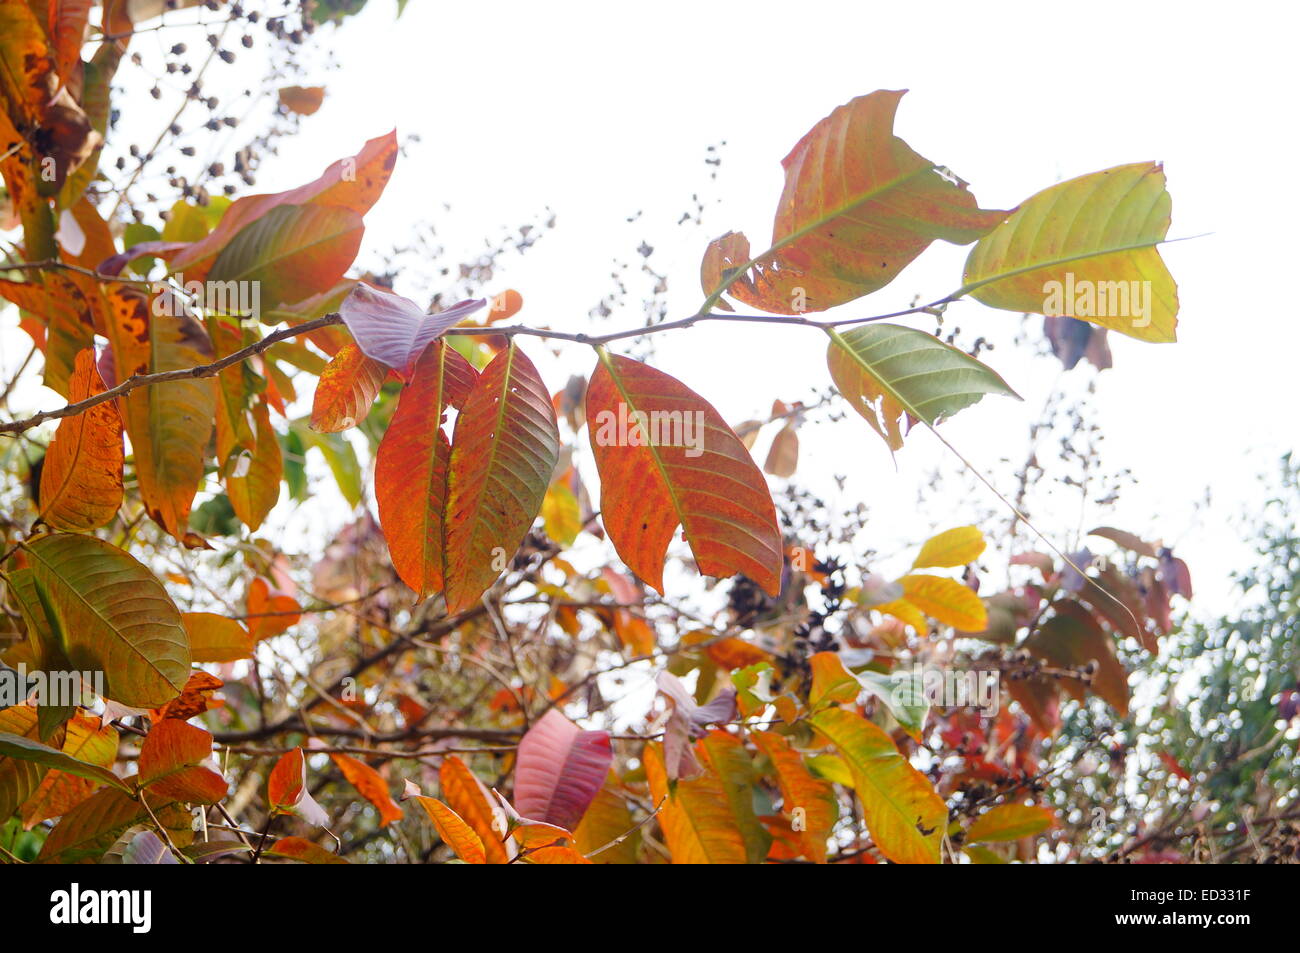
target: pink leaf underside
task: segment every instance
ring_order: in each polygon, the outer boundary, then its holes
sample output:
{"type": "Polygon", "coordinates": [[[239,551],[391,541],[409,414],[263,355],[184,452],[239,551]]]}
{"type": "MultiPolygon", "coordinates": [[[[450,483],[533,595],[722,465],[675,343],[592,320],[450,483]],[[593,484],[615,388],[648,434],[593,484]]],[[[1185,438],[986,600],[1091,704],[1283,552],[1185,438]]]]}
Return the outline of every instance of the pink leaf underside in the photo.
{"type": "Polygon", "coordinates": [[[388,366],[407,379],[417,360],[429,344],[466,317],[484,306],[484,299],[472,299],[460,302],[436,314],[427,314],[415,303],[401,296],[358,283],[340,306],[339,313],[361,351],[367,356],[388,366]]]}
{"type": "Polygon", "coordinates": [[[529,729],[519,744],[515,789],[515,807],[524,818],[573,830],[606,780],[613,757],[607,732],[582,730],[553,708],[529,729]]]}

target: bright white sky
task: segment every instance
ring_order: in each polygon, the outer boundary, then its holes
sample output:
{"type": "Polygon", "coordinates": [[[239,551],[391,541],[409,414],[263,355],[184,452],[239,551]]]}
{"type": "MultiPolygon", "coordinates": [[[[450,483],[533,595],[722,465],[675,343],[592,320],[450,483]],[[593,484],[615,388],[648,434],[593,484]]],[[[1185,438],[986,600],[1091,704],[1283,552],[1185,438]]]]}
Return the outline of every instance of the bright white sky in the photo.
{"type": "MultiPolygon", "coordinates": [[[[1108,522],[1176,545],[1198,583],[1198,613],[1231,608],[1225,573],[1247,556],[1235,529],[1238,514],[1261,496],[1255,475],[1275,472],[1277,456],[1300,443],[1293,412],[1300,325],[1285,284],[1295,270],[1296,190],[1277,163],[1293,152],[1297,8],[1283,3],[1110,3],[751,3],[563,4],[412,1],[399,21],[389,0],[373,0],[363,14],[325,37],[341,69],[306,77],[329,87],[325,105],[259,174],[259,191],[292,187],[392,127],[422,136],[367,219],[370,253],[401,243],[416,222],[434,219],[454,261],[466,256],[488,236],[554,209],[559,226],[523,258],[507,258],[498,286],[519,288],[527,302],[519,320],[576,331],[609,288],[612,259],[632,260],[642,239],[657,248],[649,263],[668,277],[672,315],[687,316],[699,305],[698,262],[708,239],[734,227],[764,248],[782,181],[780,160],[809,126],[851,97],[880,88],[907,88],[896,131],[916,150],[966,178],[983,207],[1007,208],[1058,180],[1138,160],[1163,160],[1173,198],[1173,237],[1212,234],[1161,251],[1180,286],[1179,344],[1151,345],[1110,335],[1116,368],[1101,375],[1093,402],[1110,468],[1128,467],[1138,476],[1114,515],[1079,514],[1074,499],[1034,511],[1063,548],[1077,529],[1108,522]],[[709,202],[702,229],[675,224],[694,192],[709,202]],[[718,181],[710,182],[705,147],[726,141],[718,181]],[[1214,499],[1207,514],[1192,512],[1209,487],[1214,499]]],[[[864,422],[854,418],[804,429],[800,477],[841,505],[869,504],[871,547],[899,555],[936,526],[955,525],[997,504],[985,491],[916,508],[916,488],[946,453],[931,435],[917,430],[895,462],[864,422]],[[841,494],[826,473],[850,475],[841,494]]],[[[800,399],[825,382],[824,336],[810,329],[718,324],[658,337],[654,362],[705,395],[733,423],[767,413],[773,398],[800,399]]],[[[1028,427],[1057,377],[1058,366],[1011,347],[1019,316],[964,302],[949,311],[951,321],[1000,342],[986,358],[1025,398],[1025,404],[990,397],[942,427],[949,440],[1013,490],[1001,457],[1024,460],[1028,427]]],[[[967,250],[939,243],[882,292],[841,309],[845,317],[888,311],[956,289],[967,250]]],[[[586,349],[570,345],[555,361],[540,342],[528,345],[553,391],[593,362],[586,349]]],[[[641,281],[608,328],[639,324],[641,281]]],[[[1093,373],[1083,365],[1067,377],[1080,387],[1093,373]]],[[[884,572],[908,568],[901,556],[880,566],[884,572]]]]}

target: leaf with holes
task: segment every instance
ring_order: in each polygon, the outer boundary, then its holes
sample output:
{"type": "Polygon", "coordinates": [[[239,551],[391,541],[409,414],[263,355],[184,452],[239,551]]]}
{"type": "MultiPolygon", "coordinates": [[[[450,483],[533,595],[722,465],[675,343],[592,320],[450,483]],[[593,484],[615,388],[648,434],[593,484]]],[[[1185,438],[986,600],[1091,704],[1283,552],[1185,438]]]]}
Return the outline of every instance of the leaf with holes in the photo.
{"type": "Polygon", "coordinates": [[[133,557],[102,540],[82,535],[55,534],[24,543],[23,550],[29,559],[33,579],[50,622],[70,663],[80,671],[103,671],[106,697],[129,707],[155,708],[175,697],[187,682],[191,660],[188,639],[179,613],[159,581],[133,557]]]}
{"type": "MultiPolygon", "coordinates": [[[[61,422],[47,450],[40,478],[41,520],[58,529],[83,531],[105,526],[113,517],[122,503],[124,456],[121,419],[115,403],[106,401],[61,422]]],[[[105,389],[94,360],[94,351],[87,349],[78,354],[70,387],[69,402],[75,403],[100,393],[105,389]]]]}
{"type": "Polygon", "coordinates": [[[442,426],[447,407],[463,409],[478,376],[468,361],[440,340],[427,348],[402,393],[375,457],[375,494],[380,522],[396,572],[421,600],[444,588],[445,538],[445,514],[451,445],[442,426]]]}
{"type": "Polygon", "coordinates": [[[515,778],[515,807],[523,817],[571,830],[577,827],[587,808],[603,785],[612,761],[609,733],[602,731],[583,731],[556,709],[552,708],[528,730],[519,744],[515,778]]]}
{"type": "Polygon", "coordinates": [[[355,343],[349,343],[338,352],[320,375],[314,397],[311,418],[311,428],[320,432],[337,432],[356,426],[367,416],[388,374],[387,366],[365,355],[355,343]]]}
{"type": "Polygon", "coordinates": [[[735,232],[716,240],[706,253],[701,280],[711,306],[724,289],[735,298],[757,308],[783,314],[823,311],[883,288],[936,239],[965,245],[988,233],[1008,216],[1006,211],[980,209],[964,181],[917,153],[893,133],[894,118],[904,91],[881,90],[852,100],[815,125],[783,160],[785,187],[779,202],[770,249],[751,260],[748,239],[735,232]]]}
{"type": "MultiPolygon", "coordinates": [[[[123,398],[124,421],[133,449],[135,469],[145,507],[152,518],[177,539],[192,540],[187,530],[190,509],[202,478],[216,411],[216,382],[212,379],[184,379],[133,390],[123,398]]],[[[179,297],[167,290],[151,298],[123,286],[111,285],[103,292],[109,309],[108,334],[116,380],[124,380],[133,375],[189,370],[213,359],[213,344],[202,324],[179,297]]]]}
{"type": "Polygon", "coordinates": [[[779,592],[783,561],[780,532],[766,481],[740,440],[711,405],[676,379],[635,360],[603,352],[588,388],[586,407],[589,435],[601,482],[601,518],[621,559],[643,580],[663,594],[663,566],[669,545],[679,525],[703,574],[723,577],[743,572],[773,596],[779,592]]]}
{"type": "Polygon", "coordinates": [[[550,397],[534,366],[514,342],[496,356],[477,379],[457,419],[448,468],[448,491],[445,512],[445,591],[448,613],[458,613],[472,606],[505,569],[538,515],[559,456],[559,432],[550,397]]]}
{"type": "Polygon", "coordinates": [[[1171,219],[1171,202],[1160,163],[1142,162],[1107,169],[1054,185],[1029,198],[1006,221],[979,241],[966,261],[963,290],[987,306],[1011,311],[1070,316],[1146,341],[1174,342],[1178,308],[1177,286],[1157,250],[1166,237],[1171,219]]]}
{"type": "Polygon", "coordinates": [[[998,374],[978,360],[924,332],[891,324],[865,324],[843,332],[831,330],[826,362],[837,389],[894,451],[902,448],[906,425],[919,420],[932,426],[980,400],[986,393],[1020,398],[998,374]]]}

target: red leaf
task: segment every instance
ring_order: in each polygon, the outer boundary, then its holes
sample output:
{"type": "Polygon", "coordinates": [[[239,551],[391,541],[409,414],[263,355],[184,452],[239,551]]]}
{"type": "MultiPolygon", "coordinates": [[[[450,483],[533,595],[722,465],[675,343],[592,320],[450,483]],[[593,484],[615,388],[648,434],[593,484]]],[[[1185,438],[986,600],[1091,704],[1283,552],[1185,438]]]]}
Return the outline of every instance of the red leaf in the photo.
{"type": "Polygon", "coordinates": [[[299,747],[286,752],[277,762],[268,778],[267,787],[269,806],[273,814],[294,814],[311,824],[324,827],[329,818],[308,792],[306,785],[306,765],[303,750],[299,747]]]}
{"type": "Polygon", "coordinates": [[[198,765],[210,757],[213,739],[209,732],[178,719],[168,718],[155,724],[142,744],[138,762],[139,781],[156,794],[175,800],[200,803],[216,803],[226,796],[228,789],[226,781],[213,771],[198,765]]]}
{"type": "Polygon", "coordinates": [[[515,782],[515,803],[520,814],[527,819],[573,830],[604,783],[612,760],[609,734],[603,731],[583,731],[553,707],[525,734],[519,745],[515,782]]]}
{"type": "Polygon", "coordinates": [[[426,350],[401,396],[397,408],[377,451],[375,469],[375,493],[381,524],[394,567],[404,582],[422,599],[444,587],[444,511],[447,493],[447,470],[452,448],[441,425],[447,406],[463,408],[478,375],[463,357],[439,340],[426,350]]]}

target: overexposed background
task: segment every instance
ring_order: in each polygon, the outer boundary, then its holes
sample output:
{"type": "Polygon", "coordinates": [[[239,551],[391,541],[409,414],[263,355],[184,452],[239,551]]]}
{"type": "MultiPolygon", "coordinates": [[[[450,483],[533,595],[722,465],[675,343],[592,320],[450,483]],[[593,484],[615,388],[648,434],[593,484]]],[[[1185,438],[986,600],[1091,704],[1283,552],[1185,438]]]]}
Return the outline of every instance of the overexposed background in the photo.
{"type": "MultiPolygon", "coordinates": [[[[1030,515],[1063,548],[1075,546],[1079,530],[1104,522],[1171,543],[1192,568],[1198,614],[1232,610],[1228,572],[1251,558],[1237,519],[1261,492],[1255,478],[1300,441],[1294,414],[1300,327],[1291,294],[1298,198],[1287,158],[1293,153],[1297,8],[1278,3],[937,3],[555,4],[411,0],[399,21],[392,0],[373,0],[362,14],[320,35],[319,74],[304,77],[329,88],[325,104],[259,171],[258,192],[293,187],[392,127],[421,138],[403,157],[383,198],[367,218],[366,265],[431,218],[451,262],[468,259],[488,238],[553,212],[557,226],[524,256],[502,259],[493,291],[514,286],[526,299],[520,321],[581,331],[624,261],[629,293],[600,327],[611,330],[643,322],[639,243],[654,246],[648,264],[667,279],[669,315],[686,317],[701,303],[697,266],[708,239],[731,229],[745,230],[756,250],[765,247],[782,181],[781,159],[803,133],[840,103],[878,88],[907,88],[896,130],[915,150],[964,177],[984,208],[1008,208],[1054,182],[1122,163],[1163,160],[1174,204],[1171,238],[1204,235],[1161,250],[1180,287],[1179,343],[1153,346],[1110,334],[1115,368],[1098,376],[1088,412],[1103,431],[1106,466],[1131,469],[1136,479],[1113,512],[1081,512],[1074,497],[1038,500],[1030,515]],[[695,194],[704,206],[701,226],[676,224],[695,194]]],[[[880,571],[906,570],[905,550],[938,529],[995,511],[997,500],[959,479],[945,481],[947,495],[917,504],[917,487],[954,461],[930,434],[918,429],[895,461],[865,423],[855,417],[803,428],[800,479],[842,509],[863,500],[871,510],[866,545],[889,555],[880,571]]],[[[773,399],[801,400],[826,383],[824,335],[810,329],[707,323],[688,331],[656,336],[652,360],[711,400],[732,423],[768,414],[773,399]]],[[[1059,364],[1012,343],[1022,318],[969,302],[951,307],[947,324],[998,342],[985,358],[1026,400],[987,399],[943,426],[945,435],[1010,495],[1013,469],[1026,459],[1028,429],[1060,375],[1059,364]]],[[[938,242],[887,289],[840,309],[845,317],[891,311],[956,289],[967,250],[938,242]]],[[[589,350],[528,342],[552,391],[591,366],[589,350]]],[[[164,110],[141,95],[124,108],[124,122],[155,130],[164,110]]],[[[29,342],[12,340],[13,312],[4,317],[4,364],[20,361],[29,342]]],[[[55,395],[39,390],[15,396],[16,406],[58,406],[55,395]]],[[[1095,373],[1082,364],[1062,379],[1080,395],[1095,373]]],[[[416,297],[429,291],[427,271],[396,287],[416,297]]],[[[260,80],[256,57],[245,58],[246,82],[260,80]]],[[[175,40],[138,38],[139,50],[175,40]]],[[[1027,338],[1038,341],[1040,319],[1032,318],[1027,338]]]]}

